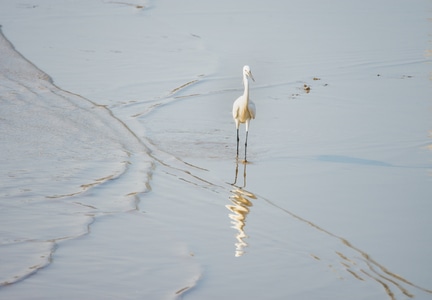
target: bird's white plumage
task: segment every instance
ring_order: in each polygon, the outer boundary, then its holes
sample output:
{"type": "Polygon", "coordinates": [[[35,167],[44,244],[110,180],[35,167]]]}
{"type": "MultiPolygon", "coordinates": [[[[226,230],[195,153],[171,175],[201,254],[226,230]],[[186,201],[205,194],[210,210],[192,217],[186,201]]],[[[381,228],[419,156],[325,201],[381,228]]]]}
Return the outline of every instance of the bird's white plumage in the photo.
{"type": "Polygon", "coordinates": [[[245,105],[245,101],[244,96],[240,96],[234,103],[233,108],[233,118],[240,123],[244,123],[249,119],[254,119],[256,114],[256,110],[255,105],[250,99],[247,104],[248,105],[245,105]]]}
{"type": "Polygon", "coordinates": [[[255,118],[256,114],[256,110],[255,105],[249,98],[249,83],[248,78],[254,79],[251,72],[250,67],[246,65],[243,68],[243,73],[244,93],[234,102],[232,111],[233,117],[235,121],[237,132],[237,156],[238,154],[238,145],[239,141],[238,132],[240,123],[245,123],[246,127],[245,157],[246,162],[246,156],[247,138],[249,127],[250,120],[255,118]]]}
{"type": "Polygon", "coordinates": [[[233,105],[233,117],[236,122],[236,125],[238,129],[239,123],[245,123],[249,120],[255,118],[256,112],[255,104],[250,100],[249,95],[249,85],[248,78],[254,80],[249,66],[244,66],[243,69],[244,94],[237,98],[233,105]]]}

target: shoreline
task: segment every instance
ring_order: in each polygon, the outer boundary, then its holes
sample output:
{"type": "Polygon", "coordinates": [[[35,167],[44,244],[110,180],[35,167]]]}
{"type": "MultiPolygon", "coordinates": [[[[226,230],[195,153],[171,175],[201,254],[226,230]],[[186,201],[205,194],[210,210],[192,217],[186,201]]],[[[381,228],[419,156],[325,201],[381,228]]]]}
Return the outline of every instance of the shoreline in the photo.
{"type": "MultiPolygon", "coordinates": [[[[217,2],[215,7],[176,5],[162,0],[148,10],[120,4],[60,5],[55,2],[35,3],[33,8],[4,3],[4,24],[22,52],[54,78],[55,83],[78,94],[54,91],[61,98],[84,96],[94,101],[87,105],[73,129],[59,125],[74,117],[72,105],[59,110],[56,121],[49,126],[50,118],[33,119],[42,127],[61,132],[62,142],[47,141],[43,147],[66,168],[57,175],[56,164],[30,150],[41,144],[37,137],[43,135],[34,128],[25,140],[28,144],[10,151],[17,157],[1,167],[17,178],[30,166],[39,169],[20,182],[9,180],[17,193],[4,228],[21,230],[36,241],[57,240],[51,236],[77,223],[67,217],[97,218],[79,238],[71,239],[72,234],[62,234],[49,266],[18,283],[1,287],[0,295],[29,299],[36,294],[41,298],[77,297],[199,299],[222,298],[228,293],[240,297],[284,298],[295,295],[306,298],[325,298],[336,295],[338,299],[429,297],[430,249],[432,242],[425,230],[429,227],[430,165],[430,80],[427,33],[426,2],[388,8],[383,2],[371,15],[364,8],[371,3],[338,5],[340,15],[316,4],[308,7],[299,2],[291,3],[294,10],[279,2],[260,11],[248,5],[239,10],[239,3],[217,2]],[[256,82],[251,85],[251,95],[259,110],[249,133],[248,165],[235,164],[235,128],[230,112],[233,100],[241,93],[241,67],[244,61],[251,65],[256,82]],[[39,189],[41,195],[59,196],[29,206],[28,189],[39,189]],[[101,123],[91,116],[103,109],[106,120],[101,123]],[[11,222],[18,213],[24,214],[25,225],[11,222]],[[21,157],[41,159],[34,167],[21,157]],[[84,191],[69,190],[67,179],[84,191]],[[361,26],[364,15],[369,15],[367,27],[361,26]],[[237,167],[237,185],[231,185],[237,167]],[[79,19],[86,30],[74,25],[79,19]],[[14,164],[22,173],[10,171],[14,164]],[[92,161],[86,166],[80,156],[92,161]],[[310,87],[309,93],[303,90],[304,83],[310,87]],[[424,21],[415,13],[421,10],[424,21]]],[[[19,86],[11,85],[4,99],[14,96],[31,104],[38,93],[45,102],[49,94],[34,82],[19,86]],[[35,92],[27,94],[25,85],[35,92]]],[[[54,100],[49,109],[60,108],[54,100]]]]}

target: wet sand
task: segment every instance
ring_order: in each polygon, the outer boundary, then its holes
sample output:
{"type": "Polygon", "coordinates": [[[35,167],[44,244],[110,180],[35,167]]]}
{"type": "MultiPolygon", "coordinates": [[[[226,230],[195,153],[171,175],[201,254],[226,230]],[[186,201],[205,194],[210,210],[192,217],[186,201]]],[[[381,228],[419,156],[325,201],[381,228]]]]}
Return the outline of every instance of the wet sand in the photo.
{"type": "MultiPolygon", "coordinates": [[[[55,84],[107,108],[113,116],[112,122],[121,122],[143,146],[151,161],[143,164],[135,158],[124,158],[134,170],[89,187],[88,192],[36,206],[34,211],[56,222],[38,222],[35,231],[49,232],[70,216],[91,217],[87,231],[72,238],[60,240],[30,236],[23,242],[29,269],[33,266],[39,247],[51,242],[52,254],[34,275],[0,287],[0,295],[10,299],[98,298],[113,299],[219,299],[228,295],[236,298],[295,299],[427,299],[431,297],[430,227],[431,159],[430,43],[428,37],[430,10],[426,1],[416,3],[334,2],[331,6],[317,2],[270,3],[265,7],[224,2],[211,4],[157,2],[121,3],[113,2],[76,4],[40,1],[31,6],[23,4],[4,4],[2,29],[6,36],[24,56],[53,78],[55,84]],[[235,157],[235,128],[230,112],[233,101],[242,93],[241,68],[246,63],[251,66],[256,82],[251,84],[251,96],[257,106],[257,118],[251,122],[248,151],[249,164],[237,163],[235,157]],[[85,210],[63,208],[60,212],[51,209],[52,204],[79,203],[85,210]],[[5,13],[14,12],[14,19],[5,13]]],[[[12,268],[17,261],[8,249],[9,240],[2,239],[1,250],[12,268]]],[[[31,224],[26,204],[21,204],[22,227],[31,224]]],[[[13,240],[18,240],[19,229],[4,223],[13,240]]],[[[41,181],[40,195],[49,194],[50,185],[41,181]]],[[[27,163],[15,159],[15,165],[24,169],[27,163]]],[[[56,185],[57,189],[67,188],[70,181],[56,185]]],[[[107,155],[122,150],[114,147],[107,155]]],[[[88,171],[86,178],[97,175],[88,171]]]]}

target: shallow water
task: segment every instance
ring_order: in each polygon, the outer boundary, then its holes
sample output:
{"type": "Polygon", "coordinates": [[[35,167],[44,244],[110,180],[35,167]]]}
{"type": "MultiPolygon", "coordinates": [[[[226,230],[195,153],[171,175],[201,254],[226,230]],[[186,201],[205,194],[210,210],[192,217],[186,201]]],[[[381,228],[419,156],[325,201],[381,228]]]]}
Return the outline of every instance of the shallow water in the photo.
{"type": "Polygon", "coordinates": [[[428,49],[428,2],[378,4],[370,2],[321,4],[317,2],[269,3],[265,6],[220,2],[211,4],[158,2],[142,3],[82,3],[86,10],[66,2],[40,1],[33,6],[5,3],[5,10],[17,12],[18,19],[6,16],[3,30],[25,56],[53,77],[56,84],[77,94],[68,93],[53,85],[51,78],[13,51],[7,41],[2,38],[1,81],[3,152],[8,159],[2,161],[1,253],[9,259],[2,264],[0,293],[9,298],[88,298],[217,299],[231,295],[236,298],[363,299],[425,299],[431,297],[430,220],[430,138],[431,90],[428,49]],[[235,130],[230,111],[233,100],[242,92],[240,70],[244,63],[250,64],[256,80],[250,87],[258,112],[249,133],[248,164],[235,163],[235,130]],[[35,40],[38,31],[48,33],[35,40]],[[74,26],[79,19],[81,28],[74,26]]]}
{"type": "Polygon", "coordinates": [[[1,60],[1,128],[2,178],[1,201],[1,249],[3,258],[15,253],[15,259],[7,259],[2,262],[1,285],[7,285],[21,280],[49,263],[57,244],[88,233],[89,225],[97,215],[127,211],[136,208],[135,194],[146,191],[148,176],[144,171],[151,166],[151,160],[148,155],[146,147],[118,120],[106,109],[91,102],[77,95],[66,92],[53,85],[50,78],[17,53],[4,37],[0,34],[1,60]]]}

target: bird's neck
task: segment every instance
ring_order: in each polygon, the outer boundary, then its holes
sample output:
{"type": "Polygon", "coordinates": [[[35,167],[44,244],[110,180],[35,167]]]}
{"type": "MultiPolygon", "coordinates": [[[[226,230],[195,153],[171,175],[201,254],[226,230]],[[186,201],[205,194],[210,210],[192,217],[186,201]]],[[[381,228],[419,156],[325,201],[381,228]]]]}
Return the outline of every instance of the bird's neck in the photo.
{"type": "Polygon", "coordinates": [[[244,97],[246,102],[249,102],[249,82],[246,76],[243,77],[244,89],[244,97]]]}

